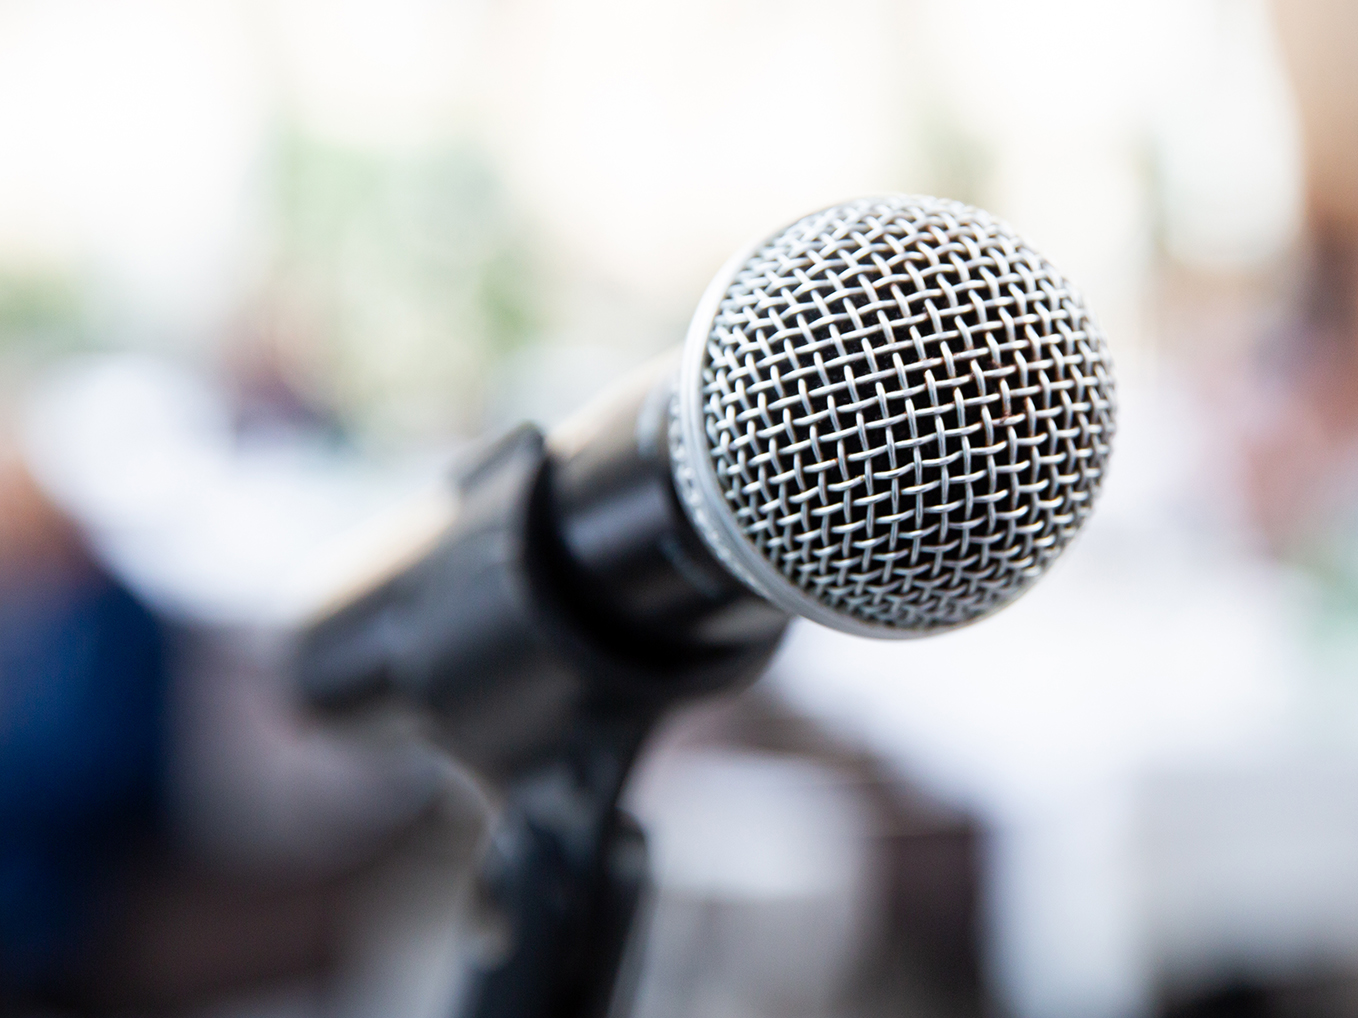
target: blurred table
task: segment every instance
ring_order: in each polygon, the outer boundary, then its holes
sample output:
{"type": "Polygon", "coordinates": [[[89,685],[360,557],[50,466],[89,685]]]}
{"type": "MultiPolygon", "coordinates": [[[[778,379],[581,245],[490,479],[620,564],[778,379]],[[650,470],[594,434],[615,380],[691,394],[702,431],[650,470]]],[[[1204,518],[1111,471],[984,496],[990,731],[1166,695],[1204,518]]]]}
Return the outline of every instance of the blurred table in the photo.
{"type": "Polygon", "coordinates": [[[861,640],[802,625],[793,631],[770,679],[792,703],[879,754],[907,778],[977,818],[988,833],[982,875],[984,962],[991,993],[1021,1018],[1145,1015],[1172,999],[1239,982],[1280,982],[1358,969],[1358,641],[1342,625],[1320,632],[1318,593],[1306,580],[1252,553],[1238,519],[1228,460],[1215,459],[1219,474],[1204,473],[1213,439],[1173,390],[1164,386],[1127,395],[1113,474],[1088,532],[1037,589],[993,619],[961,631],[906,645],[861,640]]]}

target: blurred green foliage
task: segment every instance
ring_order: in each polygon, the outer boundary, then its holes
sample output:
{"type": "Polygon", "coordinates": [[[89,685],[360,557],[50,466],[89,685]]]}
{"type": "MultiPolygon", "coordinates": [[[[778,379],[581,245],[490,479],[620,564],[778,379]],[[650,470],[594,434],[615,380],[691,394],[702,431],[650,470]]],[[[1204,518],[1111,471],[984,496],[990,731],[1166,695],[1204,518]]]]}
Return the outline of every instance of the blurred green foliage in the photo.
{"type": "Polygon", "coordinates": [[[403,439],[475,429],[481,416],[484,380],[494,362],[533,339],[539,330],[543,305],[541,277],[526,233],[508,210],[490,162],[471,145],[408,153],[365,151],[289,131],[280,136],[273,162],[275,261],[267,293],[277,313],[269,331],[282,359],[312,375],[303,382],[316,388],[345,418],[370,435],[403,439]]]}
{"type": "Polygon", "coordinates": [[[7,354],[44,354],[80,348],[88,343],[87,310],[84,289],[78,280],[68,275],[56,272],[17,271],[0,269],[0,349],[7,354]]]}

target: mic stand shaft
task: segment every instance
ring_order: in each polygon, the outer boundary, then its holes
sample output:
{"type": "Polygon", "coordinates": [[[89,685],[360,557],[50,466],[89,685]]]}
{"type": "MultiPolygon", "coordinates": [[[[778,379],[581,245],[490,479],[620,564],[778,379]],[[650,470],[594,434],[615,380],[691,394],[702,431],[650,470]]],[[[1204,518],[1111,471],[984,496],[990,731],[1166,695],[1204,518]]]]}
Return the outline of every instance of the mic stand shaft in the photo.
{"type": "Polygon", "coordinates": [[[611,733],[595,733],[596,743],[514,782],[482,868],[482,884],[495,925],[492,950],[475,967],[458,1013],[459,1018],[599,1018],[629,1012],[636,972],[622,969],[632,922],[647,883],[648,863],[645,836],[635,820],[617,806],[618,792],[646,727],[619,723],[611,733]]]}

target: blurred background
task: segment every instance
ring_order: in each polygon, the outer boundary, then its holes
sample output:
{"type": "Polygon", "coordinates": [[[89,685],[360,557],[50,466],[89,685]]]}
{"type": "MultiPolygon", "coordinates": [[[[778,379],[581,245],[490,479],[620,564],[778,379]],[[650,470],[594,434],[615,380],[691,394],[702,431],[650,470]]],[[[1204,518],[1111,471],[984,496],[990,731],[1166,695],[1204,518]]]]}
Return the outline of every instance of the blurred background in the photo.
{"type": "Polygon", "coordinates": [[[1075,549],[1033,594],[983,626],[919,643],[880,645],[797,625],[768,676],[747,693],[676,716],[648,753],[628,795],[651,834],[656,873],[635,1012],[640,1017],[1358,1015],[1358,7],[1336,0],[848,0],[831,6],[795,0],[330,0],[0,0],[0,1006],[19,1014],[447,1015],[473,938],[468,869],[484,834],[485,803],[457,767],[396,725],[356,734],[322,728],[295,709],[286,681],[286,626],[353,529],[437,484],[464,442],[526,418],[550,425],[640,362],[680,340],[703,286],[735,249],[819,207],[856,195],[896,190],[958,198],[1003,216],[1079,285],[1110,337],[1120,384],[1120,436],[1102,506],[1075,549]]]}

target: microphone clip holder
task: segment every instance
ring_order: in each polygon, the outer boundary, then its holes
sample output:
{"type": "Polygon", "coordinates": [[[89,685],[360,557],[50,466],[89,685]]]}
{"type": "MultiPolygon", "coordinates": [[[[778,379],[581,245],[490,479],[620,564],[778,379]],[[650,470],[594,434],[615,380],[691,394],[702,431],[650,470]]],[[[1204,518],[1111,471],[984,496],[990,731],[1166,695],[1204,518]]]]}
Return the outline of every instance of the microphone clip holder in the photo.
{"type": "Polygon", "coordinates": [[[446,533],[422,560],[313,626],[303,635],[298,670],[304,695],[315,708],[347,711],[375,701],[399,700],[429,718],[439,741],[492,787],[502,805],[481,874],[486,899],[502,926],[499,950],[478,961],[462,1003],[461,1018],[604,1018],[627,987],[617,979],[647,874],[645,837],[636,822],[617,806],[625,780],[642,743],[666,709],[683,700],[748,683],[760,674],[781,637],[781,625],[742,643],[719,647],[639,640],[629,626],[600,616],[590,597],[579,593],[552,503],[553,462],[538,428],[525,424],[484,448],[455,478],[459,507],[446,533]]]}

